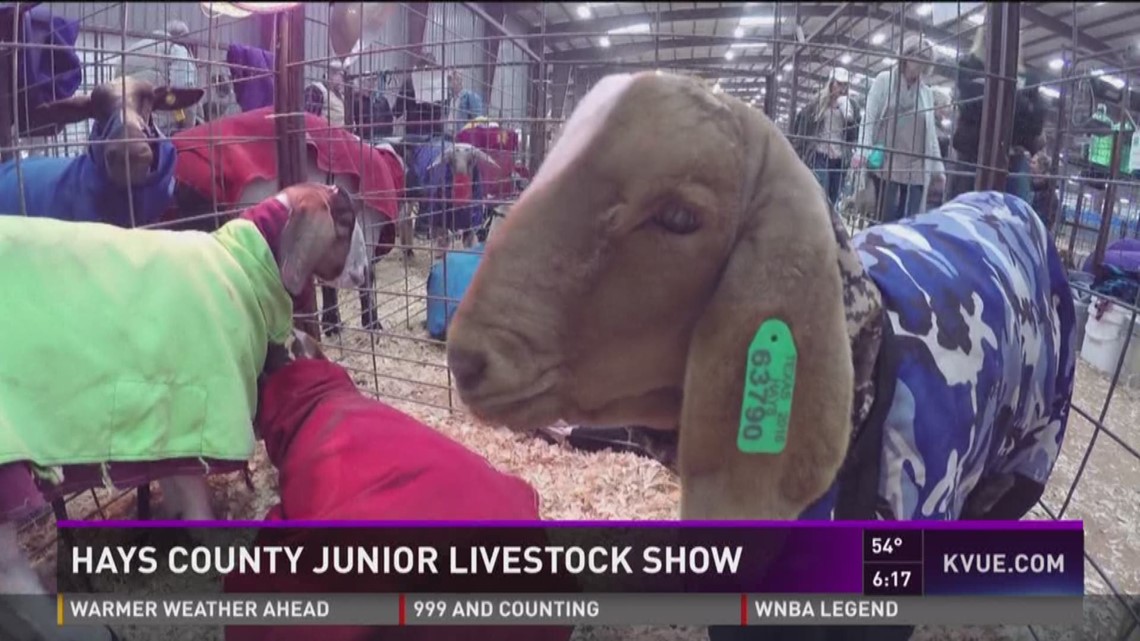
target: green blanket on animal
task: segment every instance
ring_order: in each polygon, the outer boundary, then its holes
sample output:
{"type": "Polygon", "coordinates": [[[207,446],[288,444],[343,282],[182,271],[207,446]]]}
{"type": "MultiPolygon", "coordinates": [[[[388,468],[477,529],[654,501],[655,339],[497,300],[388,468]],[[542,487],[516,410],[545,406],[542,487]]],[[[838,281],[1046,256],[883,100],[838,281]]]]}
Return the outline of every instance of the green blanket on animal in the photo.
{"type": "Polygon", "coordinates": [[[0,464],[25,460],[42,467],[67,464],[133,462],[193,457],[246,461],[253,453],[255,438],[251,427],[257,400],[256,380],[263,366],[269,341],[283,343],[291,331],[292,302],[280,279],[276,262],[258,227],[246,220],[233,220],[214,233],[129,230],[108,225],[0,215],[0,464]]]}

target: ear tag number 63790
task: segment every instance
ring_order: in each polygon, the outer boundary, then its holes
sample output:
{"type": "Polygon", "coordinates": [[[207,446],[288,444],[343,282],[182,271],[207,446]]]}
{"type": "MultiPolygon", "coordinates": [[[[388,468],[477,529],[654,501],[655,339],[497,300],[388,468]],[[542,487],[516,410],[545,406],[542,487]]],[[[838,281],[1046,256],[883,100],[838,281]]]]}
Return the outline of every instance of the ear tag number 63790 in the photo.
{"type": "Polygon", "coordinates": [[[748,348],[744,388],[737,443],[739,451],[749,454],[780,454],[785,448],[795,382],[797,351],[791,331],[786,323],[778,319],[770,319],[762,323],[748,348]]]}

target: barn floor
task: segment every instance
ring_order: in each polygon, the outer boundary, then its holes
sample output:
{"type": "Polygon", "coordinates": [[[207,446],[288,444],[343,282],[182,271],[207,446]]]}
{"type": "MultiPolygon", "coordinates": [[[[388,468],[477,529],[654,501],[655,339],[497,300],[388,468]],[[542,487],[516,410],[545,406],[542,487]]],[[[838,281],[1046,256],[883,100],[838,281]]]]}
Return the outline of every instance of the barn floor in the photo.
{"type": "MultiPolygon", "coordinates": [[[[460,412],[447,412],[450,396],[442,346],[428,339],[425,328],[424,284],[429,264],[426,252],[419,252],[407,266],[391,255],[377,267],[380,312],[387,332],[374,337],[359,329],[359,305],[354,296],[341,296],[342,315],[349,326],[342,336],[326,340],[325,354],[349,367],[358,385],[419,418],[486,457],[498,467],[530,481],[542,495],[544,518],[586,520],[675,518],[679,495],[678,479],[660,464],[631,454],[577,452],[510,432],[477,425],[460,412]]],[[[1121,593],[1140,595],[1140,465],[1127,451],[1102,434],[1092,451],[1083,478],[1065,516],[1085,521],[1087,550],[1108,573],[1121,593]]],[[[250,492],[238,478],[214,478],[215,506],[220,517],[258,519],[275,501],[276,476],[260,450],[254,462],[256,492],[250,492]]],[[[1093,426],[1074,411],[1061,457],[1046,493],[1046,502],[1055,512],[1062,503],[1092,438],[1093,426]]],[[[1086,629],[1035,630],[1042,639],[1113,639],[1122,616],[1119,604],[1106,598],[1086,600],[1086,629]]],[[[574,641],[700,641],[708,638],[702,628],[582,628],[575,633],[574,641]]],[[[929,626],[918,629],[914,641],[1033,639],[1024,626],[953,628],[929,626]]],[[[1105,421],[1126,442],[1140,447],[1140,390],[1118,389],[1105,421]]],[[[1080,362],[1074,403],[1096,416],[1108,390],[1108,379],[1080,362]]],[[[49,517],[28,529],[25,540],[46,574],[54,569],[54,531],[49,517]]],[[[161,629],[150,627],[138,630],[122,629],[125,639],[162,637],[170,641],[211,641],[222,638],[219,630],[203,628],[161,629]]],[[[1095,569],[1085,562],[1086,594],[1112,594],[1095,569]]],[[[134,513],[134,499],[127,497],[104,510],[107,517],[130,518],[134,513]]],[[[89,514],[95,507],[90,493],[71,502],[71,515],[89,514]]],[[[111,498],[105,490],[96,493],[104,503],[111,498]]],[[[1029,518],[1049,518],[1038,510],[1029,518]]]]}

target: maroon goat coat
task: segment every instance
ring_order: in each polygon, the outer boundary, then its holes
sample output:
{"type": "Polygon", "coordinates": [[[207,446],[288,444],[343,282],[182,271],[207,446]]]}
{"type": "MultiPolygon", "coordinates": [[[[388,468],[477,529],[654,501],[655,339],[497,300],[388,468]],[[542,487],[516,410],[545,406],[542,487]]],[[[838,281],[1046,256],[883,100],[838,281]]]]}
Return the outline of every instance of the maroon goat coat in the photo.
{"type": "MultiPolygon", "coordinates": [[[[361,394],[344,368],[325,360],[300,360],[287,365],[263,381],[255,424],[264,441],[270,460],[278,470],[281,502],[267,514],[265,521],[310,520],[538,520],[539,496],[527,482],[496,470],[484,458],[406,414],[361,394]]],[[[520,628],[408,627],[228,627],[225,641],[367,641],[410,640],[565,641],[572,631],[569,627],[520,628]]],[[[226,577],[225,588],[228,593],[324,593],[345,585],[345,579],[334,576],[277,576],[232,574],[226,577]]],[[[383,581],[394,581],[385,591],[400,592],[399,578],[368,578],[369,584],[384,588],[383,581]]],[[[322,541],[302,542],[291,539],[288,544],[318,547],[322,541]]],[[[271,530],[262,530],[258,539],[274,536],[271,530]]],[[[437,592],[447,592],[450,585],[441,583],[437,592]]]]}

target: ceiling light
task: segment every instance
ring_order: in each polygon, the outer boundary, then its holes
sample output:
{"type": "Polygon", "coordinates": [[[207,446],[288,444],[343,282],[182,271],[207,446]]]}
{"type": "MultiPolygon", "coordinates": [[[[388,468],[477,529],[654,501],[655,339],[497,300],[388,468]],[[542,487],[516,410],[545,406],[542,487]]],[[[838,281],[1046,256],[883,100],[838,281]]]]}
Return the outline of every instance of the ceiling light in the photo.
{"type": "Polygon", "coordinates": [[[1108,83],[1117,89],[1122,89],[1126,84],[1124,80],[1116,76],[1112,75],[1103,75],[1097,74],[1100,75],[1100,79],[1108,83]]]}
{"type": "Polygon", "coordinates": [[[915,11],[917,15],[924,16],[928,15],[932,12],[933,8],[930,3],[921,3],[916,7],[915,11]]]}
{"type": "Polygon", "coordinates": [[[642,34],[651,32],[651,27],[649,23],[639,23],[623,27],[612,29],[607,31],[608,34],[616,35],[629,34],[642,34]]]}
{"type": "Polygon", "coordinates": [[[950,57],[952,58],[957,56],[957,51],[955,48],[944,45],[935,45],[931,48],[936,52],[946,57],[950,57]]]}
{"type": "Polygon", "coordinates": [[[979,26],[985,24],[985,14],[981,12],[977,12],[972,14],[967,17],[967,20],[975,25],[979,26]]]}
{"type": "Polygon", "coordinates": [[[889,67],[894,65],[897,61],[896,59],[888,57],[884,57],[881,61],[881,63],[889,67]]]}
{"type": "Polygon", "coordinates": [[[944,128],[948,128],[950,127],[952,123],[950,119],[946,118],[945,118],[941,120],[941,124],[944,128]]]}
{"type": "Polygon", "coordinates": [[[587,19],[591,17],[591,13],[589,5],[582,4],[577,7],[577,15],[582,19],[587,19]]]}
{"type": "Polygon", "coordinates": [[[213,2],[207,1],[200,4],[210,16],[224,16],[236,18],[244,18],[254,14],[271,14],[290,9],[300,4],[299,2],[213,2]]]}
{"type": "Polygon", "coordinates": [[[743,16],[739,21],[739,26],[743,27],[747,27],[767,25],[771,25],[775,23],[775,19],[774,16],[743,16]]]}
{"type": "Polygon", "coordinates": [[[778,74],[777,77],[777,81],[781,81],[783,80],[783,76],[782,74],[778,74]]]}
{"type": "Polygon", "coordinates": [[[879,45],[883,44],[886,40],[886,35],[882,33],[877,33],[872,36],[871,41],[872,45],[879,45]]]}
{"type": "Polygon", "coordinates": [[[766,43],[760,42],[749,42],[747,43],[734,43],[730,45],[730,49],[740,49],[761,48],[767,45],[766,43]]]}
{"type": "Polygon", "coordinates": [[[1049,63],[1049,68],[1055,71],[1060,71],[1064,66],[1064,60],[1061,58],[1053,58],[1049,63]]]}
{"type": "Polygon", "coordinates": [[[784,72],[785,71],[791,71],[792,69],[792,64],[790,63],[786,63],[783,67],[784,72]]]}
{"type": "Polygon", "coordinates": [[[598,42],[600,46],[604,48],[610,46],[611,42],[608,36],[601,36],[598,42]]]}
{"type": "Polygon", "coordinates": [[[1052,87],[1040,87],[1039,91],[1041,94],[1054,99],[1059,98],[1060,92],[1056,89],[1052,87]]]}
{"type": "Polygon", "coordinates": [[[731,48],[725,53],[725,59],[731,61],[736,56],[731,48]]]}
{"type": "Polygon", "coordinates": [[[840,58],[840,62],[845,65],[850,64],[852,61],[852,56],[849,54],[845,54],[840,58]]]}
{"type": "Polygon", "coordinates": [[[1129,199],[1125,198],[1120,198],[1120,202],[1123,204],[1128,204],[1130,203],[1129,199]]]}
{"type": "Polygon", "coordinates": [[[745,33],[744,27],[737,26],[734,31],[734,37],[738,39],[743,37],[745,33]]]}

